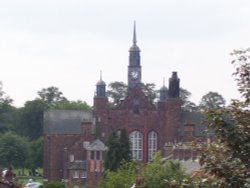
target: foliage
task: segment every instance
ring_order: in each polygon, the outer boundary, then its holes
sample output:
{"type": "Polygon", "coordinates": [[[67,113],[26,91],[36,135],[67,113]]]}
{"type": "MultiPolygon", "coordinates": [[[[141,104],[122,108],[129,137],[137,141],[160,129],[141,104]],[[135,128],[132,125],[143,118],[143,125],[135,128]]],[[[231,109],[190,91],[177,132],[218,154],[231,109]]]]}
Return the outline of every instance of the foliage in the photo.
{"type": "Polygon", "coordinates": [[[233,100],[229,106],[225,108],[208,110],[207,115],[207,124],[214,129],[216,134],[216,141],[209,145],[209,147],[200,150],[204,152],[201,158],[201,163],[205,165],[206,172],[216,177],[213,183],[214,187],[222,187],[239,188],[250,187],[250,130],[250,60],[250,49],[245,50],[235,50],[232,54],[234,58],[233,62],[236,70],[233,75],[235,76],[239,91],[242,97],[241,100],[233,100]]]}
{"type": "Polygon", "coordinates": [[[185,171],[179,162],[171,160],[164,161],[163,162],[160,154],[158,151],[153,157],[153,161],[150,163],[145,167],[144,178],[146,186],[151,188],[155,188],[176,187],[181,187],[183,180],[187,177],[185,173],[185,171]]]}
{"type": "Polygon", "coordinates": [[[211,92],[211,91],[209,92],[202,97],[200,102],[199,107],[200,111],[206,111],[208,109],[217,109],[225,107],[225,102],[226,104],[225,98],[224,100],[223,96],[216,92],[211,92]]]}
{"type": "Polygon", "coordinates": [[[129,141],[129,139],[124,128],[121,131],[120,137],[117,136],[114,130],[112,130],[111,134],[110,134],[106,144],[108,148],[108,150],[106,154],[104,163],[105,167],[105,170],[116,171],[119,167],[122,161],[126,161],[130,160],[129,141]]]}
{"type": "Polygon", "coordinates": [[[151,102],[154,102],[158,95],[158,91],[156,91],[155,86],[155,84],[153,83],[142,83],[141,86],[141,88],[144,93],[149,99],[151,102]]]}
{"type": "Polygon", "coordinates": [[[136,178],[136,173],[135,168],[136,170],[136,163],[132,162],[127,162],[123,161],[120,166],[117,170],[116,172],[107,170],[106,172],[105,170],[104,178],[100,183],[98,187],[101,188],[127,188],[131,187],[136,178]]]}
{"type": "Polygon", "coordinates": [[[120,144],[120,149],[121,151],[120,150],[122,160],[129,161],[131,158],[130,148],[130,144],[128,136],[125,128],[123,128],[122,130],[121,128],[119,140],[120,144]]]}
{"type": "Polygon", "coordinates": [[[87,103],[80,100],[74,101],[62,100],[64,101],[61,101],[57,103],[50,107],[50,109],[67,110],[82,110],[91,111],[92,108],[87,103]]]}
{"type": "Polygon", "coordinates": [[[11,164],[15,166],[16,167],[20,167],[24,166],[25,160],[27,158],[28,152],[28,146],[27,139],[18,135],[14,133],[9,132],[3,133],[5,134],[0,135],[0,165],[3,166],[8,166],[11,164]]]}
{"type": "Polygon", "coordinates": [[[41,100],[43,101],[50,106],[51,106],[61,101],[63,101],[67,100],[63,95],[63,94],[57,87],[51,86],[52,87],[44,88],[40,91],[37,92],[41,100]]]}
{"type": "Polygon", "coordinates": [[[127,85],[123,82],[111,82],[108,86],[109,89],[108,89],[106,93],[109,98],[109,100],[112,106],[118,106],[116,105],[120,104],[121,99],[125,98],[127,93],[127,85]]]}
{"type": "Polygon", "coordinates": [[[13,118],[15,114],[16,108],[14,108],[11,104],[13,100],[9,98],[9,97],[5,95],[5,93],[2,89],[2,82],[0,82],[0,133],[3,133],[9,130],[13,123],[13,118]]]}
{"type": "Polygon", "coordinates": [[[38,99],[31,101],[27,101],[23,107],[19,109],[16,122],[17,122],[15,128],[15,132],[18,132],[20,135],[28,137],[33,140],[39,138],[41,135],[42,137],[43,123],[43,114],[44,110],[48,108],[47,104],[43,101],[39,99],[38,99]]]}
{"type": "Polygon", "coordinates": [[[30,169],[35,169],[39,167],[42,167],[43,155],[43,140],[41,136],[40,138],[39,138],[35,140],[30,142],[29,145],[29,154],[27,162],[29,164],[27,164],[30,169]]]}
{"type": "Polygon", "coordinates": [[[106,154],[104,163],[105,167],[105,170],[116,171],[119,166],[120,161],[121,163],[121,159],[120,146],[119,139],[114,130],[112,130],[111,134],[110,134],[106,144],[108,148],[108,150],[106,154]]]}
{"type": "Polygon", "coordinates": [[[191,111],[189,112],[197,111],[197,107],[195,103],[191,102],[189,99],[191,96],[191,92],[190,92],[187,90],[183,88],[180,88],[180,98],[182,102],[182,106],[181,106],[184,111],[191,111]]]}

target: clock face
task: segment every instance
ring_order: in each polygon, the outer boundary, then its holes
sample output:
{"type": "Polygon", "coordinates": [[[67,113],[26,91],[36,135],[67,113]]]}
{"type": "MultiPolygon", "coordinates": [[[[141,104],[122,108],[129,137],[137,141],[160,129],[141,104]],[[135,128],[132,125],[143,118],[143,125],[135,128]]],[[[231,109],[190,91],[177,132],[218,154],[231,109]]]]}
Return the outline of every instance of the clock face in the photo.
{"type": "Polygon", "coordinates": [[[130,76],[131,74],[131,78],[135,80],[136,79],[139,77],[139,73],[136,71],[131,71],[130,76]]]}

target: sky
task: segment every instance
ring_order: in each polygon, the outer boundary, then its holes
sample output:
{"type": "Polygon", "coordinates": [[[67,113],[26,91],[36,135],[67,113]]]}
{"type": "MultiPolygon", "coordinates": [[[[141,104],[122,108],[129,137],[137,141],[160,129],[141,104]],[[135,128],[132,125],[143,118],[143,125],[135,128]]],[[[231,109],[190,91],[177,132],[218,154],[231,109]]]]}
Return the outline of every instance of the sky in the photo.
{"type": "Polygon", "coordinates": [[[250,38],[250,0],[113,0],[10,0],[6,1],[2,0],[0,4],[0,80],[3,84],[3,91],[14,100],[13,105],[19,107],[23,106],[26,101],[33,100],[38,96],[37,92],[44,88],[55,86],[70,100],[82,100],[92,105],[96,84],[100,77],[100,71],[102,71],[102,77],[108,86],[109,82],[120,81],[127,83],[128,50],[132,46],[133,22],[136,21],[137,43],[141,50],[142,81],[146,83],[155,83],[158,90],[163,84],[163,78],[168,79],[174,70],[178,72],[181,87],[186,89],[192,93],[191,101],[198,104],[202,96],[211,91],[220,93],[228,102],[233,98],[239,98],[235,81],[232,75],[234,68],[230,62],[234,58],[229,54],[235,49],[249,48],[250,38]]]}

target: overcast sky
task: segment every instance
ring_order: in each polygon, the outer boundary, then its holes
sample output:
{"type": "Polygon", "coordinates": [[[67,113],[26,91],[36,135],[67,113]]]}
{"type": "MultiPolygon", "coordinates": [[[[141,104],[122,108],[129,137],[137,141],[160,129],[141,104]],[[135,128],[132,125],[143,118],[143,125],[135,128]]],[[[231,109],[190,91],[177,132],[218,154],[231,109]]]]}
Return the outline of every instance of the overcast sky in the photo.
{"type": "Polygon", "coordinates": [[[227,101],[238,96],[237,88],[232,76],[233,67],[230,63],[232,58],[229,54],[234,49],[250,47],[250,0],[129,0],[123,1],[113,0],[3,0],[0,3],[0,80],[3,84],[3,89],[14,101],[14,105],[18,107],[23,105],[26,101],[35,99],[39,90],[52,86],[58,87],[69,100],[82,100],[92,105],[96,82],[100,79],[100,69],[103,74],[103,80],[108,84],[113,81],[121,81],[127,83],[128,51],[132,43],[133,23],[136,19],[137,29],[137,43],[141,50],[142,81],[148,83],[155,83],[158,89],[162,86],[164,76],[167,80],[173,71],[177,71],[181,81],[181,86],[192,93],[192,101],[198,103],[202,96],[210,91],[219,92],[227,101]]]}

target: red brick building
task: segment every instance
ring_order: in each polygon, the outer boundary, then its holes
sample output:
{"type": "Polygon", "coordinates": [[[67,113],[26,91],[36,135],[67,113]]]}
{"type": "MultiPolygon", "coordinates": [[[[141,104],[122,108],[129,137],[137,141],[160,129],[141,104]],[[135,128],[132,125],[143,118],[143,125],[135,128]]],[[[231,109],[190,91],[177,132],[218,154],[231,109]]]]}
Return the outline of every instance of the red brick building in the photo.
{"type": "MultiPolygon", "coordinates": [[[[106,95],[106,84],[101,78],[96,87],[96,93],[94,97],[93,111],[91,113],[82,111],[69,111],[49,110],[44,113],[44,178],[49,181],[54,180],[64,181],[70,186],[76,186],[83,187],[87,184],[91,187],[96,187],[97,181],[101,178],[103,170],[103,160],[104,152],[108,149],[104,144],[110,132],[112,126],[117,132],[123,128],[127,129],[131,145],[131,151],[133,159],[143,162],[150,161],[154,152],[160,150],[166,158],[174,153],[171,153],[174,144],[190,141],[195,137],[202,136],[201,118],[193,113],[181,111],[181,101],[179,97],[180,86],[180,80],[177,75],[177,72],[173,72],[169,79],[168,88],[164,85],[160,90],[160,96],[157,103],[153,104],[140,88],[142,72],[140,58],[140,50],[137,45],[135,28],[134,27],[133,40],[133,44],[129,51],[128,80],[128,93],[125,99],[115,108],[110,108],[108,104],[108,99],[106,95]]],[[[186,151],[186,155],[182,154],[177,156],[183,159],[192,157],[191,151],[186,151]]]]}

